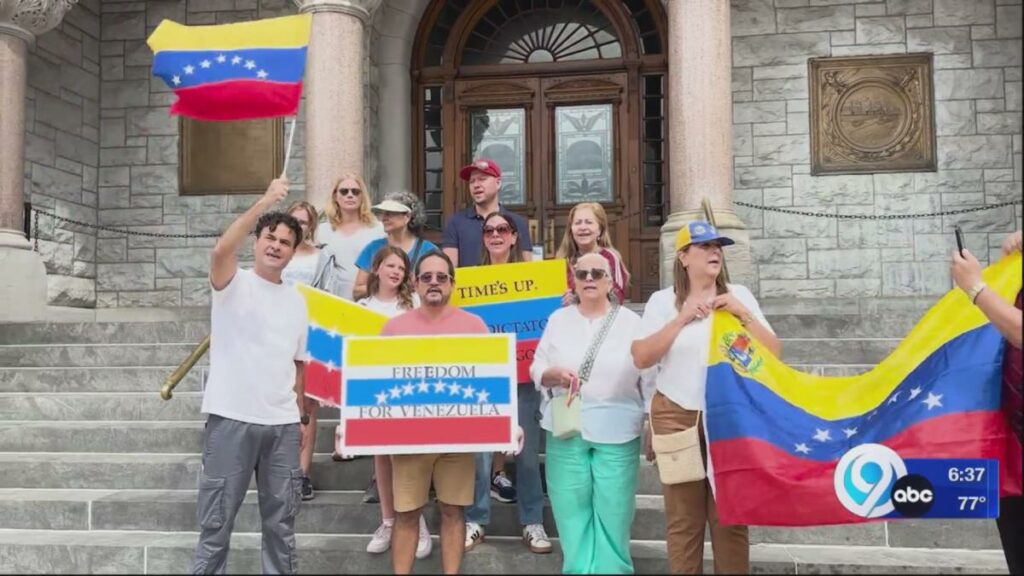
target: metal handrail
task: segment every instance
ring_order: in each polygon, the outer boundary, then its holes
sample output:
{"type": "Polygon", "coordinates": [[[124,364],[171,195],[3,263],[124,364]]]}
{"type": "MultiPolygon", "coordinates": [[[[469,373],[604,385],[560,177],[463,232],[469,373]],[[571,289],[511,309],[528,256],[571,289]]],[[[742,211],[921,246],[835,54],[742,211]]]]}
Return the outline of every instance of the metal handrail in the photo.
{"type": "MultiPolygon", "coordinates": [[[[718,228],[709,198],[705,196],[702,200],[702,207],[706,218],[709,223],[717,229],[718,228]]],[[[722,272],[723,278],[727,284],[730,280],[725,260],[723,258],[722,267],[722,272]]]]}
{"type": "Polygon", "coordinates": [[[191,352],[175,370],[166,379],[160,391],[160,395],[163,400],[170,400],[173,396],[173,390],[208,350],[210,345],[210,337],[206,336],[191,352]]]}

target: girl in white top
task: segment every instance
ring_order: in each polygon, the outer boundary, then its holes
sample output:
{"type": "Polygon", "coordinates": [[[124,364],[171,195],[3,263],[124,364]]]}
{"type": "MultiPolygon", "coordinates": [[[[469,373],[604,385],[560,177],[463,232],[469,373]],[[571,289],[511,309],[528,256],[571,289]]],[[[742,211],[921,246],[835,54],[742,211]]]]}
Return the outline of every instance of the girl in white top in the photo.
{"type": "Polygon", "coordinates": [[[627,349],[640,330],[640,318],[630,310],[613,304],[613,278],[609,262],[597,252],[579,256],[574,269],[576,304],[561,308],[550,316],[538,346],[530,372],[536,386],[544,395],[541,426],[547,431],[547,487],[563,551],[563,573],[633,573],[633,567],[629,550],[630,532],[635,510],[636,479],[641,447],[640,438],[649,388],[642,385],[641,371],[635,366],[627,349]],[[553,437],[552,396],[560,398],[577,379],[588,349],[606,320],[614,318],[596,354],[589,380],[580,384],[581,417],[581,434],[566,438],[553,437]]]}
{"type": "Polygon", "coordinates": [[[327,219],[317,227],[317,235],[325,245],[325,249],[334,255],[340,277],[340,288],[337,295],[352,301],[352,291],[358,270],[355,265],[356,259],[365,246],[374,240],[385,237],[383,227],[371,212],[371,203],[367,188],[361,177],[353,173],[347,173],[334,183],[331,196],[324,209],[327,219]]]}
{"type": "MultiPolygon", "coordinates": [[[[367,287],[369,296],[358,301],[360,305],[386,316],[393,317],[418,307],[419,300],[412,287],[412,265],[403,249],[385,244],[373,257],[367,287]]],[[[390,547],[395,515],[392,485],[392,469],[390,455],[375,455],[374,460],[374,481],[378,490],[382,520],[367,547],[367,552],[377,554],[386,552],[390,547]]],[[[419,536],[416,553],[417,558],[425,558],[431,553],[432,541],[424,518],[421,514],[419,536]]]]}
{"type": "MultiPolygon", "coordinates": [[[[700,411],[704,410],[708,350],[712,311],[723,310],[735,315],[755,339],[776,356],[781,355],[781,343],[772,331],[751,292],[743,286],[726,283],[722,273],[724,262],[723,246],[734,244],[733,240],[718,234],[717,230],[707,222],[697,221],[688,224],[677,234],[674,285],[653,294],[644,309],[641,338],[632,343],[631,352],[637,367],[657,369],[656,391],[651,403],[650,412],[655,434],[664,435],[698,426],[700,438],[704,442],[700,411]]],[[[703,561],[703,536],[706,524],[716,516],[711,485],[705,480],[662,486],[665,500],[670,568],[673,573],[700,573],[703,561]]],[[[716,573],[749,573],[749,540],[745,526],[719,526],[713,521],[711,528],[716,573]]],[[[649,461],[654,458],[649,439],[650,430],[645,430],[645,450],[649,461]]]]}

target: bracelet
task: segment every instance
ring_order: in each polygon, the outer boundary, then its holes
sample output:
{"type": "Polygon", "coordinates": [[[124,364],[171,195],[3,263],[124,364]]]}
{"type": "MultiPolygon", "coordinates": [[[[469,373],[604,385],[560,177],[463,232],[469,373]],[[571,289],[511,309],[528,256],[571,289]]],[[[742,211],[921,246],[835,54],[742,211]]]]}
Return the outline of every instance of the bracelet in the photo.
{"type": "Polygon", "coordinates": [[[749,312],[739,319],[742,326],[746,327],[756,319],[749,312]]]}
{"type": "Polygon", "coordinates": [[[980,281],[965,292],[973,305],[975,303],[978,296],[987,286],[986,282],[980,281]]]}

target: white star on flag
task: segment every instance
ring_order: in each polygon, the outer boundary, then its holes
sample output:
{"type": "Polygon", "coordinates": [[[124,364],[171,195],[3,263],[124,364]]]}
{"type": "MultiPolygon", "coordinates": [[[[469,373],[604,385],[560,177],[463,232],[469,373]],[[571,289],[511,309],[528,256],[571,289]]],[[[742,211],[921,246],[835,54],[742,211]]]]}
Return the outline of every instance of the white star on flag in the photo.
{"type": "Polygon", "coordinates": [[[388,396],[386,392],[381,392],[376,395],[377,403],[378,405],[382,405],[387,403],[387,398],[388,396]]]}
{"type": "Polygon", "coordinates": [[[890,404],[896,403],[898,399],[900,392],[898,391],[894,393],[887,403],[890,404]]]}
{"type": "Polygon", "coordinates": [[[187,65],[184,67],[184,71],[186,75],[192,75],[194,71],[194,67],[191,65],[187,65]]]}
{"type": "Polygon", "coordinates": [[[450,395],[456,395],[460,394],[461,386],[456,383],[452,383],[449,387],[450,395]]]}
{"type": "Polygon", "coordinates": [[[402,390],[397,386],[396,386],[390,389],[390,397],[393,399],[397,399],[401,397],[401,394],[402,390]]]}
{"type": "Polygon", "coordinates": [[[843,429],[843,431],[846,436],[846,438],[850,438],[858,432],[857,428],[847,428],[843,429]]]}
{"type": "Polygon", "coordinates": [[[336,368],[331,361],[328,361],[326,365],[325,366],[328,372],[332,372],[336,370],[336,368]]]}
{"type": "Polygon", "coordinates": [[[254,60],[247,60],[244,66],[245,68],[250,70],[256,67],[254,60]]]}
{"type": "Polygon", "coordinates": [[[410,382],[403,386],[403,395],[407,396],[413,394],[415,389],[415,386],[410,382]]]}
{"type": "Polygon", "coordinates": [[[929,412],[932,408],[939,407],[943,407],[941,402],[942,394],[936,395],[930,392],[929,393],[926,399],[921,402],[928,406],[929,412]]]}
{"type": "Polygon", "coordinates": [[[443,382],[439,380],[434,385],[434,392],[437,393],[444,393],[447,387],[447,385],[443,382]]]}
{"type": "Polygon", "coordinates": [[[425,380],[421,380],[418,385],[418,390],[416,390],[420,393],[429,393],[430,387],[430,386],[425,380]]]}
{"type": "Polygon", "coordinates": [[[266,71],[262,69],[258,71],[257,76],[260,79],[266,79],[268,75],[266,71]]]}
{"type": "Polygon", "coordinates": [[[200,66],[205,69],[211,68],[210,67],[212,63],[207,59],[200,62],[200,66]]]}
{"type": "Polygon", "coordinates": [[[240,56],[236,55],[232,57],[231,62],[232,65],[236,65],[242,62],[242,58],[240,56]]]}
{"type": "Polygon", "coordinates": [[[816,440],[823,442],[831,440],[830,433],[827,429],[822,430],[816,428],[816,432],[813,437],[816,440]]]}
{"type": "Polygon", "coordinates": [[[810,453],[810,449],[806,444],[802,443],[800,443],[795,446],[795,451],[799,453],[806,454],[810,453]]]}
{"type": "Polygon", "coordinates": [[[488,399],[489,395],[489,394],[486,390],[482,390],[477,394],[478,402],[479,403],[486,403],[488,399]]]}
{"type": "Polygon", "coordinates": [[[922,392],[922,388],[920,387],[914,387],[910,392],[910,396],[909,400],[913,400],[914,399],[922,392]]]}
{"type": "Polygon", "coordinates": [[[468,386],[463,389],[463,395],[464,399],[468,399],[473,397],[474,396],[476,391],[474,387],[470,386],[468,386]]]}
{"type": "Polygon", "coordinates": [[[222,64],[226,62],[226,56],[223,54],[219,54],[216,58],[217,62],[222,64]]]}
{"type": "Polygon", "coordinates": [[[176,86],[181,84],[181,79],[179,75],[174,75],[172,78],[172,83],[176,86]]]}

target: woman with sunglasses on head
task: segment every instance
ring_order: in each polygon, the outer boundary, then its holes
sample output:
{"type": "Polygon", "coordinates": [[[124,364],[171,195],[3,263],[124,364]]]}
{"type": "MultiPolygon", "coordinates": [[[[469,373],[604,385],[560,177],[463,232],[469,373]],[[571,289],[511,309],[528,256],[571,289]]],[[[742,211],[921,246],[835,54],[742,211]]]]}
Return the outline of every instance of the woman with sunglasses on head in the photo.
{"type": "Polygon", "coordinates": [[[695,470],[694,475],[699,480],[663,485],[670,569],[672,573],[695,574],[702,572],[705,526],[710,524],[715,574],[750,573],[748,527],[719,525],[714,495],[704,473],[706,469],[706,448],[701,413],[705,406],[705,388],[707,368],[707,349],[710,336],[712,312],[723,309],[735,316],[753,338],[776,356],[781,356],[782,345],[768,324],[751,292],[743,286],[727,283],[722,275],[724,260],[723,247],[735,243],[706,222],[694,221],[683,227],[677,235],[674,268],[674,285],[654,293],[645,306],[641,328],[643,336],[632,343],[631,351],[635,364],[642,369],[656,368],[656,390],[650,405],[650,425],[645,430],[645,452],[648,460],[654,459],[649,435],[663,436],[697,427],[704,468],[695,470]]]}
{"type": "Polygon", "coordinates": [[[337,288],[330,290],[338,296],[351,300],[357,273],[356,260],[366,245],[373,241],[384,237],[384,228],[371,212],[369,193],[361,177],[353,173],[347,173],[335,182],[331,195],[324,210],[328,219],[317,227],[317,236],[325,245],[325,249],[334,256],[338,277],[337,288]]]}
{"type": "MultiPolygon", "coordinates": [[[[391,318],[419,306],[419,298],[413,289],[411,264],[405,252],[397,247],[385,245],[373,256],[370,276],[368,282],[368,296],[357,303],[370,310],[391,318]]],[[[392,479],[391,456],[377,454],[374,458],[374,479],[376,483],[382,521],[365,549],[370,553],[379,554],[389,550],[395,518],[392,479]]],[[[419,538],[415,556],[420,559],[428,557],[432,549],[431,537],[424,518],[421,516],[419,538]]]]}
{"type": "Polygon", "coordinates": [[[612,292],[620,305],[625,301],[625,288],[629,285],[630,275],[622,261],[622,257],[612,244],[609,229],[607,216],[601,204],[592,202],[585,202],[576,205],[571,209],[567,219],[567,226],[561,243],[556,253],[556,258],[563,258],[567,260],[567,279],[568,289],[563,298],[563,305],[570,304],[574,296],[574,287],[573,267],[580,256],[590,253],[599,254],[609,262],[609,267],[612,272],[612,292]]]}
{"type": "Polygon", "coordinates": [[[366,296],[373,255],[382,247],[388,245],[402,249],[408,256],[413,269],[420,257],[437,248],[433,243],[420,237],[426,218],[422,203],[418,197],[407,191],[387,193],[384,200],[373,207],[374,212],[382,222],[386,236],[373,241],[366,245],[354,263],[358,269],[353,294],[357,300],[366,296]]]}
{"type": "MultiPolygon", "coordinates": [[[[538,554],[550,553],[553,547],[543,525],[544,497],[539,465],[540,429],[538,418],[540,395],[529,380],[517,388],[519,425],[524,431],[524,446],[516,460],[516,489],[504,472],[505,459],[504,454],[476,453],[476,468],[473,504],[465,510],[465,551],[468,552],[484,541],[486,527],[490,521],[490,497],[505,503],[516,502],[521,526],[523,543],[532,552],[538,554]]],[[[482,266],[523,262],[515,219],[505,212],[497,210],[484,217],[482,225],[482,266]]]]}
{"type": "Polygon", "coordinates": [[[614,295],[611,268],[606,258],[590,252],[579,257],[573,271],[575,282],[573,303],[551,314],[539,344],[529,373],[543,397],[541,426],[547,431],[546,444],[547,489],[563,552],[563,574],[633,573],[630,551],[630,529],[634,518],[636,489],[645,407],[651,392],[641,384],[652,380],[643,378],[627,350],[640,331],[641,317],[618,304],[614,295]],[[577,412],[574,416],[570,410],[575,402],[577,412]]]}

